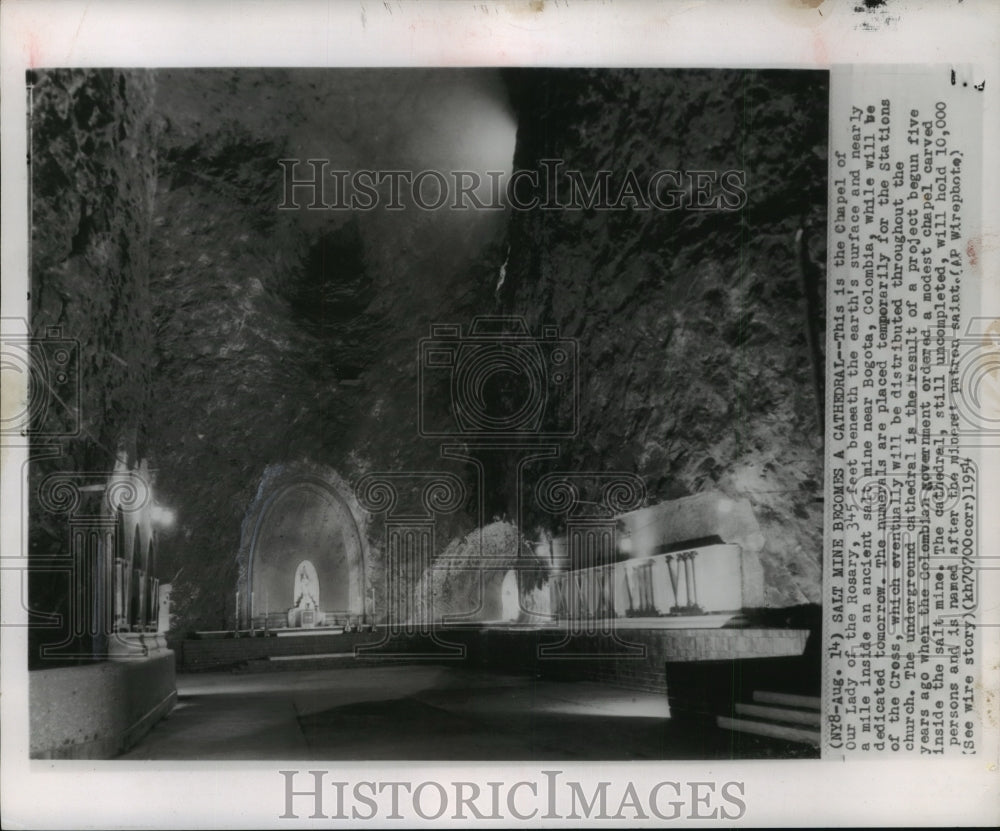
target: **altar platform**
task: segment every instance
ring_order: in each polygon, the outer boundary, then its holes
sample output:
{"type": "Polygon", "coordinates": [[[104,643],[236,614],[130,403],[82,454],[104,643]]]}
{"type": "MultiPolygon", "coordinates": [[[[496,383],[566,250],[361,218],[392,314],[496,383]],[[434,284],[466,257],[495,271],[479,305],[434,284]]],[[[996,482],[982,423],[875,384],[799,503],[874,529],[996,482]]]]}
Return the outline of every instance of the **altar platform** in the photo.
{"type": "Polygon", "coordinates": [[[178,651],[181,672],[227,669],[242,672],[336,669],[403,663],[439,663],[480,669],[525,672],[541,677],[585,679],[639,690],[666,693],[672,674],[679,675],[681,665],[695,663],[718,665],[765,659],[799,658],[805,654],[811,631],[805,627],[733,625],[733,616],[724,623],[710,616],[704,618],[616,619],[614,628],[595,625],[589,630],[575,631],[559,625],[538,626],[481,623],[439,628],[430,633],[393,633],[380,626],[369,632],[332,632],[321,630],[284,630],[278,633],[203,633],[203,637],[185,640],[178,651]]]}

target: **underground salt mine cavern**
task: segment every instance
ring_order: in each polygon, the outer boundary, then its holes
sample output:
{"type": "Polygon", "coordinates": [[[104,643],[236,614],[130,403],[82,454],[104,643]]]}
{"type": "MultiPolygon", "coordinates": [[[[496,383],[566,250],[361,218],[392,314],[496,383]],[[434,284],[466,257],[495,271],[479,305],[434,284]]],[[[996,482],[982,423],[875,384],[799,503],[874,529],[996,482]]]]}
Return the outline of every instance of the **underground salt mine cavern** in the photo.
{"type": "Polygon", "coordinates": [[[826,73],[736,70],[209,69],[203,70],[37,70],[30,74],[31,318],[25,331],[34,371],[27,483],[30,751],[35,759],[417,759],[470,760],[774,758],[818,755],[823,464],[821,427],[826,155],[826,73]]]}

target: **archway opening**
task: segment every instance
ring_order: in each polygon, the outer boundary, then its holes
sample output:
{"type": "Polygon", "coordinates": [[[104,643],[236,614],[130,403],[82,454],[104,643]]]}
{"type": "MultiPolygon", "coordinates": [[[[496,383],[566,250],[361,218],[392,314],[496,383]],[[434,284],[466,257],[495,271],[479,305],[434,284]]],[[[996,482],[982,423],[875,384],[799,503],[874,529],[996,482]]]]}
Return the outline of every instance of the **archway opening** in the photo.
{"type": "Polygon", "coordinates": [[[327,487],[315,481],[300,481],[286,485],[269,500],[258,521],[251,551],[250,598],[252,621],[255,628],[305,628],[319,626],[340,626],[359,623],[364,613],[364,566],[358,529],[347,505],[327,487]]]}

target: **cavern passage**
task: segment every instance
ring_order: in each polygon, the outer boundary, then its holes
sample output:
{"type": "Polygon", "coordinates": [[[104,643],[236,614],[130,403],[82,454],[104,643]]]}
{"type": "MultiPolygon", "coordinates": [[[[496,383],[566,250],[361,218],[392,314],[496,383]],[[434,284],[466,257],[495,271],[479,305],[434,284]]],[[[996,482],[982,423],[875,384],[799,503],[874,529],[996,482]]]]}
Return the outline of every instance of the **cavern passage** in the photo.
{"type": "MultiPolygon", "coordinates": [[[[712,661],[732,660],[718,633],[805,631],[820,599],[823,469],[814,336],[822,343],[825,247],[827,74],[806,72],[661,70],[239,70],[45,70],[31,75],[31,332],[70,340],[78,388],[35,434],[30,475],[30,555],[39,562],[60,558],[84,514],[95,537],[84,559],[104,583],[105,595],[78,602],[68,573],[38,569],[30,578],[30,608],[74,619],[81,607],[93,626],[32,627],[28,666],[41,672],[65,670],[123,650],[172,647],[181,670],[260,663],[279,630],[326,628],[347,639],[313,651],[341,654],[383,635],[410,635],[421,620],[520,625],[515,645],[478,641],[468,626],[419,646],[447,651],[460,641],[473,659],[512,666],[534,650],[522,632],[568,617],[664,622],[715,612],[712,661]],[[486,177],[475,209],[426,208],[440,179],[429,174],[395,206],[392,177],[372,188],[374,205],[342,204],[344,182],[330,171],[493,171],[501,178],[522,170],[565,189],[572,170],[589,182],[606,170],[615,196],[631,170],[643,186],[653,172],[675,171],[662,202],[533,207],[530,175],[493,205],[486,177]],[[137,479],[149,490],[144,508],[102,500],[116,482],[137,479]],[[83,487],[84,505],[72,515],[48,493],[59,475],[83,487]],[[611,534],[611,548],[578,553],[573,542],[584,526],[611,534]],[[462,380],[463,354],[486,343],[494,363],[462,380]],[[580,511],[571,511],[542,486],[571,480],[580,511]],[[239,641],[258,645],[243,655],[204,646],[239,641]],[[613,482],[633,490],[629,499],[607,501],[613,482]],[[394,503],[385,502],[378,476],[392,480],[394,503]],[[170,619],[155,615],[169,583],[170,619]],[[462,390],[471,390],[471,411],[455,411],[462,390]],[[326,185],[321,195],[309,184],[317,169],[326,185]]],[[[587,676],[675,691],[698,686],[690,673],[672,687],[661,641],[634,634],[655,658],[648,678],[598,667],[587,676]]]]}

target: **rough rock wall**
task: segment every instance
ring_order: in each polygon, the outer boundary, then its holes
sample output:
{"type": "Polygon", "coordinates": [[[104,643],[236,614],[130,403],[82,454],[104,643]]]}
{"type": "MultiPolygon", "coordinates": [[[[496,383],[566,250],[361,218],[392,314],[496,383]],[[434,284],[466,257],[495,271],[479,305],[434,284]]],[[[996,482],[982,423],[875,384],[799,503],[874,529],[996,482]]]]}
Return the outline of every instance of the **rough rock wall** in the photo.
{"type": "MultiPolygon", "coordinates": [[[[146,421],[153,338],[148,282],[150,222],[155,185],[155,126],[151,115],[155,84],[149,73],[110,70],[86,71],[37,72],[33,89],[32,146],[31,325],[34,335],[45,338],[49,327],[60,327],[65,337],[79,340],[79,361],[75,370],[84,381],[79,405],[82,444],[100,442],[113,448],[119,436],[146,421]]],[[[113,455],[102,459],[103,465],[113,465],[113,455]]]]}
{"type": "MultiPolygon", "coordinates": [[[[434,322],[466,322],[490,296],[505,231],[502,213],[482,217],[466,212],[306,210],[310,194],[296,191],[297,210],[278,210],[285,196],[279,159],[329,158],[331,170],[439,167],[457,128],[442,115],[458,107],[474,114],[479,101],[504,106],[506,94],[497,74],[478,72],[221,70],[159,72],[156,108],[162,121],[161,156],[152,248],[158,362],[154,388],[158,461],[171,473],[160,481],[164,499],[178,510],[178,531],[164,540],[164,557],[182,571],[174,591],[183,628],[232,626],[241,522],[268,464],[310,463],[330,468],[350,483],[372,470],[463,470],[438,458],[438,444],[417,437],[417,344],[434,322]],[[226,586],[226,592],[203,592],[192,602],[197,586],[226,586]]],[[[440,524],[441,545],[472,526],[468,512],[459,511],[440,524]]],[[[372,550],[378,550],[383,526],[375,521],[370,528],[372,550]]],[[[371,571],[378,586],[378,562],[371,571]]]]}
{"type": "MultiPolygon", "coordinates": [[[[495,622],[503,619],[504,612],[520,606],[532,610],[531,602],[520,602],[515,591],[512,597],[503,597],[506,575],[513,569],[517,574],[517,587],[522,595],[530,597],[533,592],[547,594],[548,565],[537,557],[533,547],[526,543],[515,525],[508,522],[494,522],[474,530],[465,537],[453,539],[414,587],[414,608],[411,621],[439,623],[443,618],[462,619],[467,622],[495,622]]],[[[517,618],[529,618],[522,611],[517,618]]]]}
{"type": "Polygon", "coordinates": [[[510,232],[511,255],[503,291],[504,311],[525,316],[532,330],[552,323],[580,343],[580,417],[578,437],[564,443],[559,467],[574,470],[622,470],[641,474],[654,502],[714,488],[751,501],[768,543],[762,555],[770,605],[819,601],[822,528],[822,448],[806,330],[806,309],[794,237],[801,226],[809,230],[811,261],[825,262],[827,79],[826,73],[602,71],[553,70],[545,73],[513,71],[507,77],[520,124],[515,168],[542,170],[541,159],[559,159],[591,180],[598,170],[610,170],[618,183],[629,169],[642,180],[657,170],[745,171],[747,202],[740,211],[574,210],[514,212],[510,232]]]}
{"type": "MultiPolygon", "coordinates": [[[[31,330],[40,346],[38,367],[49,366],[61,341],[70,345],[69,382],[61,386],[53,375],[40,371],[34,381],[51,385],[56,393],[33,426],[45,434],[33,442],[37,460],[31,466],[29,547],[33,557],[65,555],[69,545],[66,516],[45,511],[38,501],[38,486],[47,474],[59,471],[110,473],[120,447],[133,463],[148,452],[153,357],[152,302],[149,292],[149,245],[156,165],[156,125],[152,111],[156,83],[150,73],[106,70],[58,70],[33,72],[31,95],[31,257],[30,298],[31,330]],[[46,457],[43,446],[60,446],[63,453],[46,457]]],[[[64,576],[35,571],[30,582],[32,608],[65,613],[68,591],[64,576]]],[[[35,641],[59,639],[62,630],[30,629],[35,641]]]]}

